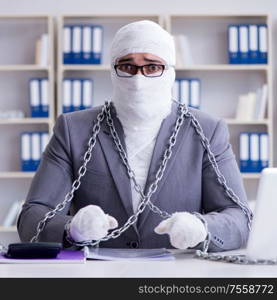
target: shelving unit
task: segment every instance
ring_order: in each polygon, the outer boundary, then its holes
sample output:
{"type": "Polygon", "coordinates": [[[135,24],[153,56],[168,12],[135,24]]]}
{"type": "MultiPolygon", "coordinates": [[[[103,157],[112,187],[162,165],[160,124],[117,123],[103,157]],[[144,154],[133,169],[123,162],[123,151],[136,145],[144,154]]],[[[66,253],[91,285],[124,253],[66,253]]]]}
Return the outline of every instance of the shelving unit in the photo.
{"type": "MultiPolygon", "coordinates": [[[[270,148],[269,166],[273,167],[273,105],[272,82],[272,26],[270,16],[266,14],[262,15],[253,14],[241,15],[232,14],[216,15],[182,15],[177,14],[166,17],[165,27],[172,35],[184,34],[188,40],[192,55],[192,63],[177,66],[176,71],[176,77],[186,77],[199,78],[201,81],[201,110],[220,117],[226,121],[229,127],[231,144],[239,164],[239,131],[268,131],[270,148]],[[267,24],[268,28],[268,64],[237,64],[239,65],[228,64],[228,25],[231,24],[267,24]],[[234,119],[235,111],[239,95],[256,89],[264,83],[267,83],[269,92],[266,119],[257,121],[248,121],[234,119]]],[[[246,180],[245,185],[249,200],[253,200],[253,183],[255,183],[254,190],[257,188],[257,184],[260,177],[260,173],[242,173],[242,178],[246,180]],[[251,186],[252,193],[247,189],[251,186]]]]}
{"type": "Polygon", "coordinates": [[[84,77],[93,79],[93,106],[101,105],[110,98],[111,92],[111,84],[109,70],[110,72],[109,55],[110,45],[116,31],[121,27],[128,23],[145,19],[154,21],[161,25],[162,25],[162,17],[159,15],[140,15],[142,14],[134,15],[114,15],[110,14],[96,15],[82,15],[64,15],[59,18],[58,37],[58,55],[57,60],[58,64],[57,68],[58,72],[57,77],[57,115],[61,114],[62,110],[62,104],[63,94],[62,87],[63,79],[67,77],[84,77]],[[103,26],[103,59],[101,65],[67,65],[63,64],[63,26],[67,24],[98,24],[103,26]]]}
{"type": "Polygon", "coordinates": [[[1,226],[1,225],[13,202],[25,199],[35,172],[20,172],[20,135],[22,131],[33,131],[40,130],[47,131],[51,134],[55,120],[54,81],[54,29],[52,17],[47,15],[5,15],[0,17],[0,36],[1,46],[0,69],[0,88],[1,92],[0,101],[0,110],[20,110],[24,112],[25,118],[5,119],[0,119],[0,143],[5,146],[0,148],[0,157],[1,161],[0,170],[0,186],[1,194],[6,196],[0,199],[0,235],[8,233],[12,233],[16,235],[16,226],[6,227],[1,226]],[[49,118],[30,118],[29,90],[29,79],[33,77],[47,77],[49,82],[48,88],[49,106],[49,118]],[[36,42],[44,33],[48,33],[48,65],[35,65],[36,42]]]}

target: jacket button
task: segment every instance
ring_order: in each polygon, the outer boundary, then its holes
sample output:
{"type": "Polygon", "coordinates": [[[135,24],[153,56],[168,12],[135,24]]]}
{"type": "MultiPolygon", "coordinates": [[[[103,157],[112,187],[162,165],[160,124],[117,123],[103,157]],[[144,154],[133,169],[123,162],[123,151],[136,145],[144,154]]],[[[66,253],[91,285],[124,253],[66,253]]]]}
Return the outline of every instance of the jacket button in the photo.
{"type": "Polygon", "coordinates": [[[131,241],[127,243],[127,247],[128,246],[131,248],[138,248],[139,244],[137,241],[131,241]]]}

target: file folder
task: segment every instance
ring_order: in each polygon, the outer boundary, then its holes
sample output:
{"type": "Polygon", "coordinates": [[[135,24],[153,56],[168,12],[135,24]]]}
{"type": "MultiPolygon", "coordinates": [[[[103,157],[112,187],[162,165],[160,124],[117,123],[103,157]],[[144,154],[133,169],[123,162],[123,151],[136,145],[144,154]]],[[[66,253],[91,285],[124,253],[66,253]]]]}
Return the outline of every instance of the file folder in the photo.
{"type": "Polygon", "coordinates": [[[190,107],[192,107],[198,109],[200,108],[200,81],[197,79],[191,79],[190,82],[190,104],[189,102],[190,107]]]}
{"type": "Polygon", "coordinates": [[[93,36],[92,49],[93,63],[96,64],[101,64],[102,62],[102,56],[103,32],[103,27],[99,25],[95,25],[91,28],[93,28],[93,36]]]}
{"type": "Polygon", "coordinates": [[[91,64],[93,63],[92,46],[92,26],[86,25],[83,28],[83,33],[82,38],[83,36],[82,45],[82,58],[81,63],[86,64],[91,64]]]}
{"type": "Polygon", "coordinates": [[[259,154],[259,134],[257,133],[250,133],[250,170],[248,171],[253,172],[260,172],[260,168],[259,167],[260,164],[259,159],[260,161],[259,154]]]}
{"type": "Polygon", "coordinates": [[[269,166],[269,148],[268,133],[261,133],[260,136],[260,171],[264,168],[270,167],[269,166]]]}
{"type": "Polygon", "coordinates": [[[72,35],[73,40],[72,49],[72,59],[73,59],[72,63],[75,64],[81,64],[81,48],[82,34],[82,30],[81,26],[78,26],[76,25],[72,27],[73,32],[72,35]]]}
{"type": "Polygon", "coordinates": [[[30,99],[31,113],[31,117],[40,117],[40,84],[38,79],[34,78],[32,79],[31,79],[29,84],[30,88],[30,99]]]}
{"type": "Polygon", "coordinates": [[[24,131],[21,135],[21,170],[24,172],[32,171],[31,162],[31,136],[29,133],[25,132],[24,131]]]}
{"type": "Polygon", "coordinates": [[[265,25],[259,25],[258,30],[259,28],[259,63],[262,64],[267,64],[267,60],[268,56],[267,54],[268,50],[267,45],[267,26],[265,25]]]}
{"type": "Polygon", "coordinates": [[[77,79],[75,79],[72,81],[73,87],[72,85],[73,91],[72,90],[73,94],[72,101],[73,105],[73,111],[77,111],[81,109],[81,105],[82,89],[81,80],[77,79]]]}
{"type": "Polygon", "coordinates": [[[186,104],[188,106],[190,103],[190,85],[189,80],[185,79],[181,79],[180,82],[180,101],[182,104],[186,104]]]}
{"type": "Polygon", "coordinates": [[[239,53],[238,55],[239,48],[238,50],[239,44],[239,39],[238,26],[234,25],[229,25],[228,30],[228,35],[229,53],[229,64],[238,64],[239,62],[239,53]]]}
{"type": "Polygon", "coordinates": [[[242,64],[248,64],[249,62],[249,56],[248,58],[249,50],[249,35],[248,26],[246,25],[239,25],[239,63],[242,64]]]}
{"type": "Polygon", "coordinates": [[[258,53],[258,26],[256,25],[249,25],[249,63],[253,64],[257,64],[259,60],[258,53]]]}
{"type": "Polygon", "coordinates": [[[81,109],[87,109],[92,107],[92,80],[88,79],[83,79],[82,82],[82,94],[81,109]]]}
{"type": "Polygon", "coordinates": [[[41,148],[40,141],[40,133],[38,132],[34,132],[32,133],[31,134],[31,165],[32,171],[36,171],[39,165],[40,161],[41,148]]]}
{"type": "Polygon", "coordinates": [[[41,103],[40,108],[41,106],[40,116],[43,117],[48,117],[49,115],[49,101],[48,96],[49,98],[48,91],[49,86],[48,83],[48,79],[41,79],[40,82],[41,99],[41,103]]]}
{"type": "Polygon", "coordinates": [[[244,132],[240,134],[239,152],[240,154],[240,171],[243,172],[250,172],[250,162],[249,149],[250,145],[249,140],[249,134],[245,132],[244,132]]]}
{"type": "Polygon", "coordinates": [[[71,64],[72,62],[72,31],[71,26],[67,25],[65,25],[63,29],[63,52],[64,64],[71,64]]]}
{"type": "Polygon", "coordinates": [[[72,97],[72,81],[69,79],[64,79],[63,82],[63,113],[67,113],[72,111],[73,110],[72,97]]]}

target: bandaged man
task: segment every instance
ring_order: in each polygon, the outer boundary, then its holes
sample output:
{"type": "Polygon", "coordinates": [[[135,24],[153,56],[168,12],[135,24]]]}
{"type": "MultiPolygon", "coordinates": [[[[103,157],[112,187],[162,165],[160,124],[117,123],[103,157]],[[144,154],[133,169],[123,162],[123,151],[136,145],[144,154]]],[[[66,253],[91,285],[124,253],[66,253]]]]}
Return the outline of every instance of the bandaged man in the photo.
{"type": "MultiPolygon", "coordinates": [[[[166,218],[162,218],[160,213],[153,212],[148,205],[138,217],[137,221],[116,238],[101,242],[99,247],[128,248],[200,248],[209,235],[210,239],[209,251],[229,250],[245,246],[249,233],[247,213],[249,209],[239,170],[229,140],[228,128],[223,120],[193,108],[187,109],[198,121],[214,155],[220,172],[224,177],[228,186],[244,206],[244,210],[228,196],[223,185],[219,183],[217,175],[200,138],[193,126],[191,118],[185,117],[175,140],[170,138],[174,132],[176,121],[180,114],[178,103],[172,99],[172,89],[175,78],[175,50],[172,36],[156,23],[146,20],[132,23],[122,27],[116,34],[111,45],[111,76],[113,88],[111,99],[103,99],[103,101],[111,100],[110,113],[116,133],[128,159],[129,166],[135,175],[135,182],[131,180],[118,149],[111,127],[104,118],[92,152],[92,156],[86,166],[87,170],[74,194],[72,201],[47,222],[39,237],[40,241],[62,242],[65,247],[86,241],[99,240],[116,228],[120,228],[139,209],[142,198],[135,188],[136,181],[146,195],[164,159],[164,153],[171,143],[175,142],[171,154],[161,175],[155,191],[151,197],[151,203],[161,211],[169,213],[166,218]]],[[[28,241],[37,233],[37,226],[47,213],[64,200],[78,174],[93,127],[103,106],[60,115],[54,128],[54,133],[43,155],[18,221],[18,231],[22,241],[28,241]]]]}

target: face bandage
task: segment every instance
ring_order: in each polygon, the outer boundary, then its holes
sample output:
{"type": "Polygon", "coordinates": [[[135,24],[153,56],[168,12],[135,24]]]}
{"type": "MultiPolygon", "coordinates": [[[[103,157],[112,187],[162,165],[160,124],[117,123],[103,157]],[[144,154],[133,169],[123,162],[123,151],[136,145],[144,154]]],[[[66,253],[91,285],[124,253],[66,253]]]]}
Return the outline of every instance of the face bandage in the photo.
{"type": "Polygon", "coordinates": [[[149,53],[157,56],[163,59],[167,65],[171,66],[175,64],[175,52],[174,41],[171,35],[154,22],[145,20],[143,21],[134,22],[122,27],[116,34],[112,43],[111,50],[111,61],[112,67],[111,76],[113,87],[112,100],[114,104],[119,118],[122,124],[124,129],[139,129],[155,127],[170,113],[171,109],[172,88],[175,78],[175,71],[173,67],[166,69],[161,77],[148,78],[140,74],[135,75],[129,78],[122,78],[117,76],[113,66],[118,58],[133,53],[149,53]]]}

